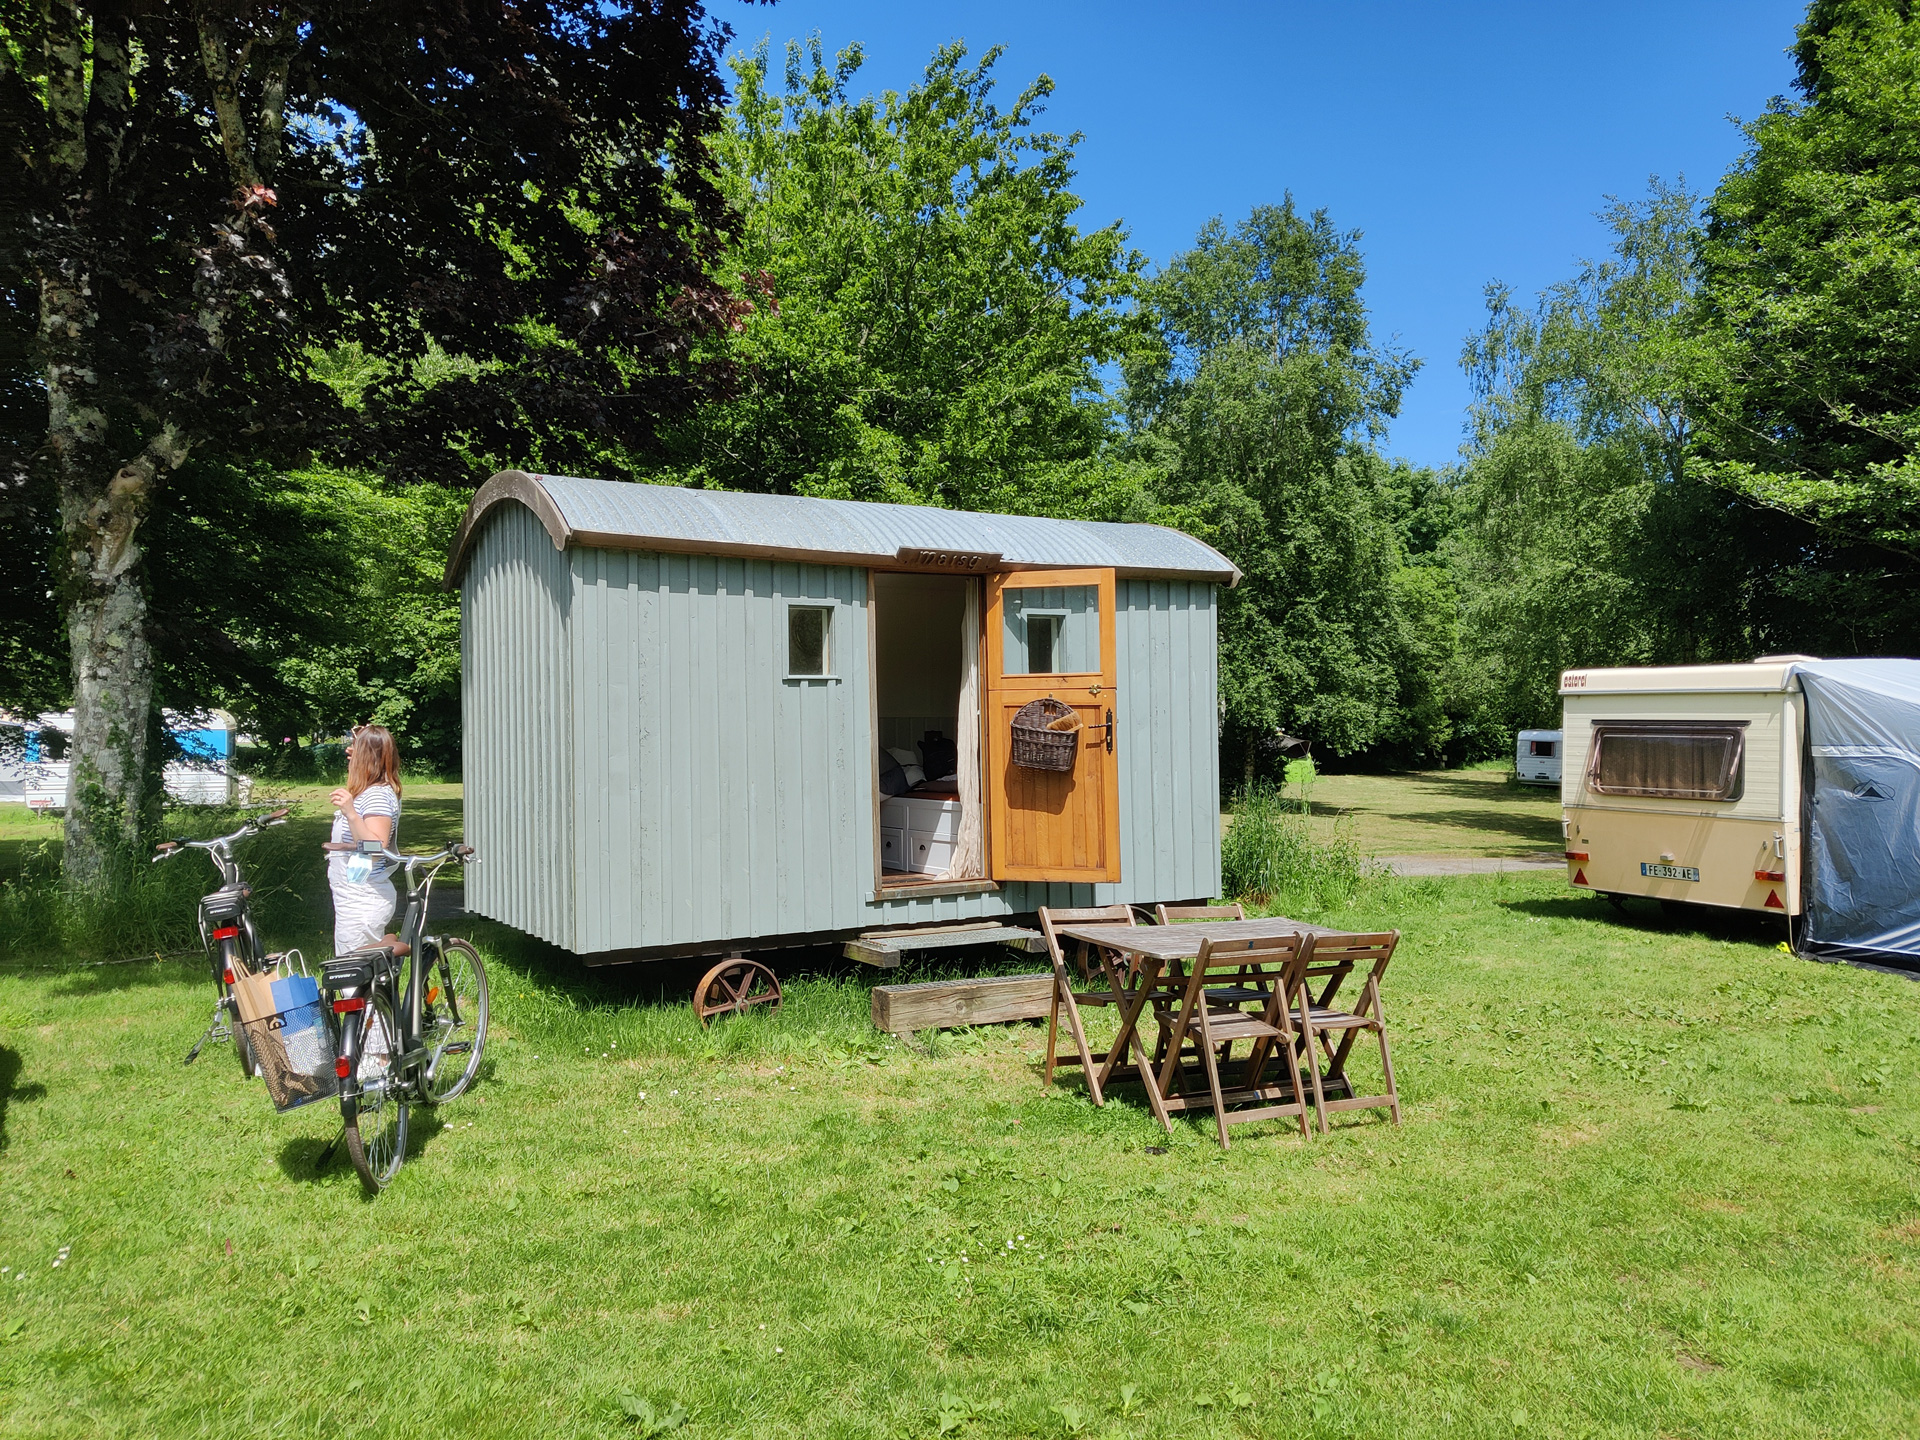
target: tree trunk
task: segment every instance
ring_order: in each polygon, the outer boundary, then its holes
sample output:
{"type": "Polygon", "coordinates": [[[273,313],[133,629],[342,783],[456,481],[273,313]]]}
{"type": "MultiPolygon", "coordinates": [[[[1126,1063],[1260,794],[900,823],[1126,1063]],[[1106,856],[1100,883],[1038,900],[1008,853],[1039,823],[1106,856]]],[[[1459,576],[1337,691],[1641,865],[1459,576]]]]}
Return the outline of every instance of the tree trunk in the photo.
{"type": "Polygon", "coordinates": [[[75,717],[65,828],[64,872],[71,881],[91,882],[138,844],[153,680],[138,532],[160,473],[184,461],[187,447],[168,425],[136,457],[117,465],[107,445],[107,419],[98,397],[92,349],[97,312],[82,245],[75,245],[41,276],[41,331],[49,404],[48,451],[56,472],[66,564],[66,609],[72,668],[75,717]]]}

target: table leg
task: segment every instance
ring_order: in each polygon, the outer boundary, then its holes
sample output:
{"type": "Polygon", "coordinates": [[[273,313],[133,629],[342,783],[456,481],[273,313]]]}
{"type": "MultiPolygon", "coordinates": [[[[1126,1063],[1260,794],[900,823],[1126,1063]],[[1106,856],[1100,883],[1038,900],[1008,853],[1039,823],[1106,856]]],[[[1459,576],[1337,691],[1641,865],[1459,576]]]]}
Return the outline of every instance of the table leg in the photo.
{"type": "Polygon", "coordinates": [[[1138,1033],[1138,1018],[1150,996],[1162,962],[1150,957],[1142,957],[1136,976],[1136,986],[1131,992],[1120,990],[1111,961],[1103,950],[1103,962],[1117,993],[1131,996],[1130,1003],[1123,1007],[1118,1034],[1101,1068],[1100,1083],[1104,1088],[1118,1061],[1132,1048],[1152,1112],[1167,1133],[1171,1134],[1172,1126],[1154,1072],[1153,1064],[1138,1033]]]}

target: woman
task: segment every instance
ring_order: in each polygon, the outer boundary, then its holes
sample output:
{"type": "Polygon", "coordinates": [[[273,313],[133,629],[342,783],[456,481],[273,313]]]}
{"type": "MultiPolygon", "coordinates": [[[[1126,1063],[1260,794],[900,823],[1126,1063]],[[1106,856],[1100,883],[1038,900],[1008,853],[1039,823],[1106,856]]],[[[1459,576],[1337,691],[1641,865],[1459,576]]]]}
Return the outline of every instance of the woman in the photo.
{"type": "MultiPolygon", "coordinates": [[[[396,848],[401,788],[397,746],[388,729],[377,725],[356,726],[349,746],[347,784],[332,791],[330,800],[336,810],[331,837],[336,844],[348,841],[377,842],[387,851],[396,848]]],[[[336,955],[381,943],[398,902],[390,877],[392,862],[380,857],[331,852],[327,865],[336,914],[334,948],[336,955]]]]}

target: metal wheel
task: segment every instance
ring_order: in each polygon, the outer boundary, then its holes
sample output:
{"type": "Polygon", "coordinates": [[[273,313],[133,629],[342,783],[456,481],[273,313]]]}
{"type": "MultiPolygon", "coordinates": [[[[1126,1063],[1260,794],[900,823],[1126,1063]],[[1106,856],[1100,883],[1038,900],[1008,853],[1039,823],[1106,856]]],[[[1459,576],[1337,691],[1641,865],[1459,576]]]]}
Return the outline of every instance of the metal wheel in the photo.
{"type": "Polygon", "coordinates": [[[436,1105],[463,1094],[478,1070],[488,1027],[489,1004],[486,974],[479,955],[466,940],[454,938],[440,941],[437,957],[423,977],[422,1037],[430,1057],[425,1083],[426,1099],[436,1105]]]}
{"type": "Polygon", "coordinates": [[[777,976],[765,965],[738,957],[732,957],[721,962],[708,971],[694,991],[693,1005],[704,1027],[715,1015],[737,1013],[759,1006],[780,1007],[782,996],[777,976]]]}
{"type": "Polygon", "coordinates": [[[408,1114],[398,1071],[399,1058],[398,1029],[390,1002],[383,996],[373,996],[363,1013],[358,1079],[361,1089],[355,1118],[346,1124],[344,1135],[348,1154],[368,1194],[376,1194],[394,1178],[405,1158],[408,1114]]]}

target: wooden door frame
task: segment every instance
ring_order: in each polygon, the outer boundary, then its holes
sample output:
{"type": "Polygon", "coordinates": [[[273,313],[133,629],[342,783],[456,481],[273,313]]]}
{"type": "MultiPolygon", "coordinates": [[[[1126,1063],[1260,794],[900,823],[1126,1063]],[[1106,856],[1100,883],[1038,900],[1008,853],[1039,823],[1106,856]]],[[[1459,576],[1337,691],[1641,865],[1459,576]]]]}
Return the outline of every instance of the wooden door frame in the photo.
{"type": "MultiPolygon", "coordinates": [[[[1007,818],[994,802],[994,780],[1006,762],[1009,741],[988,718],[988,694],[1031,690],[1037,699],[1050,688],[1093,689],[1110,697],[1109,706],[1118,724],[1117,615],[1117,574],[1111,567],[1003,570],[984,576],[982,613],[986,665],[981,686],[982,795],[987,874],[995,876],[995,847],[1007,818]],[[1009,677],[1004,674],[1004,606],[993,603],[1009,589],[1088,587],[1095,588],[1100,634],[1100,670],[1009,677]],[[1112,677],[1111,687],[1073,685],[1092,676],[1099,682],[1112,677]],[[993,623],[997,610],[1002,623],[993,623]]],[[[1113,847],[1101,878],[1044,874],[1039,867],[1017,867],[1022,873],[994,877],[1008,882],[1088,884],[1120,882],[1119,767],[1116,732],[1107,732],[1115,746],[1112,761],[1102,767],[1103,812],[1113,818],[1113,847]]]]}
{"type": "Polygon", "coordinates": [[[989,574],[957,572],[940,568],[867,567],[868,709],[872,807],[871,815],[873,876],[872,903],[998,892],[1000,884],[991,878],[991,840],[985,772],[985,656],[984,637],[989,574]],[[965,880],[897,880],[889,885],[883,866],[880,827],[879,753],[880,745],[877,661],[879,613],[876,576],[880,573],[949,575],[981,586],[982,635],[976,638],[981,703],[975,738],[981,786],[983,876],[965,880]]]}

